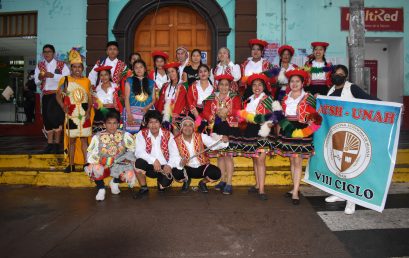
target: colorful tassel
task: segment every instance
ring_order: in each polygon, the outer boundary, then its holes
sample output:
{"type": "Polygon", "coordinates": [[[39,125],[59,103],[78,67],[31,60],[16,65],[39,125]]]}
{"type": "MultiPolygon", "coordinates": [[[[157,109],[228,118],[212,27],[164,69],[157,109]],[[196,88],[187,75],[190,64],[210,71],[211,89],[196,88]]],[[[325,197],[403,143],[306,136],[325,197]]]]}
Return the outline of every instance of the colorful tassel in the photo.
{"type": "Polygon", "coordinates": [[[279,122],[279,124],[283,133],[282,133],[285,137],[290,138],[305,138],[310,136],[315,132],[322,126],[317,124],[313,122],[309,124],[306,128],[300,129],[296,129],[294,125],[289,121],[285,118],[279,122]]]}
{"type": "Polygon", "coordinates": [[[270,69],[263,72],[266,76],[270,78],[275,77],[278,75],[281,69],[282,68],[276,67],[274,67],[270,69]]]}
{"type": "Polygon", "coordinates": [[[275,111],[281,111],[283,110],[281,105],[279,101],[274,101],[272,105],[272,110],[275,111]]]}
{"type": "Polygon", "coordinates": [[[163,113],[162,111],[163,115],[163,121],[171,122],[171,118],[172,110],[171,100],[167,100],[165,103],[163,113]]]}
{"type": "Polygon", "coordinates": [[[334,66],[317,67],[314,67],[304,66],[304,70],[310,73],[317,73],[328,72],[332,72],[334,68],[334,66]]]}
{"type": "Polygon", "coordinates": [[[270,134],[271,130],[270,124],[271,125],[273,124],[272,121],[268,121],[262,124],[258,133],[258,135],[262,137],[266,137],[270,134]]]}
{"type": "Polygon", "coordinates": [[[293,131],[291,137],[294,138],[303,138],[304,134],[303,136],[303,133],[301,129],[297,129],[293,131]]]}

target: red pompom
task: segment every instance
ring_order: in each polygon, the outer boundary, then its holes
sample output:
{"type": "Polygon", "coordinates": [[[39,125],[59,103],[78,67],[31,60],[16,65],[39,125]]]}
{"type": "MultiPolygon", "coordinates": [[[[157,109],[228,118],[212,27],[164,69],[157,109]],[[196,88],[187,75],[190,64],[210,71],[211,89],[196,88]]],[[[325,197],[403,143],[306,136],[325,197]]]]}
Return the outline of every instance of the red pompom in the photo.
{"type": "Polygon", "coordinates": [[[322,121],[322,117],[319,113],[315,112],[316,113],[312,113],[308,115],[308,120],[312,121],[317,125],[321,125],[322,121]]]}

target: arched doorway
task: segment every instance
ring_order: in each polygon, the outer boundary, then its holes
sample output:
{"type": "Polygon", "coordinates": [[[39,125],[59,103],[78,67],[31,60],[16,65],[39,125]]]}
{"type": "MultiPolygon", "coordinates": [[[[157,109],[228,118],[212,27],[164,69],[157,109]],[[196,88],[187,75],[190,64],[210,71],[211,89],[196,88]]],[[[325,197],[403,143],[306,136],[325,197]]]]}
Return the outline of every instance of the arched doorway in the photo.
{"type": "Polygon", "coordinates": [[[150,69],[153,67],[153,61],[151,57],[151,51],[160,50],[168,53],[170,62],[176,60],[175,49],[179,46],[184,46],[190,51],[196,48],[206,52],[208,63],[211,63],[211,37],[212,39],[211,30],[202,16],[192,8],[180,6],[167,6],[153,11],[145,16],[136,29],[134,37],[134,46],[133,50],[140,53],[150,69]]]}
{"type": "MultiPolygon", "coordinates": [[[[135,33],[139,24],[143,21],[146,16],[162,9],[166,7],[184,7],[193,10],[203,18],[209,29],[211,37],[209,54],[211,59],[207,58],[210,65],[214,65],[216,61],[216,52],[218,48],[227,45],[227,36],[231,30],[228,23],[227,18],[223,10],[216,0],[203,0],[197,1],[175,0],[163,0],[159,1],[155,0],[130,0],[124,7],[119,14],[112,31],[118,41],[120,48],[120,57],[125,60],[134,49],[135,45],[135,33]]],[[[174,49],[169,53],[173,55],[174,49]]],[[[173,36],[172,38],[177,38],[173,36]]]]}

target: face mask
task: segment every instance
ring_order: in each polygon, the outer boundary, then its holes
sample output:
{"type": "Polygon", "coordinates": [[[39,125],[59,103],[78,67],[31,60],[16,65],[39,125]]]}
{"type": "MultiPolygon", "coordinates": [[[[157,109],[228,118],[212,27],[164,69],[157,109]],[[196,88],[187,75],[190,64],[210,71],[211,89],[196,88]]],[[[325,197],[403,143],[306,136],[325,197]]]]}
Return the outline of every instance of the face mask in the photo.
{"type": "Polygon", "coordinates": [[[333,84],[338,86],[344,84],[346,80],[346,76],[342,76],[337,74],[333,74],[331,77],[333,84]]]}

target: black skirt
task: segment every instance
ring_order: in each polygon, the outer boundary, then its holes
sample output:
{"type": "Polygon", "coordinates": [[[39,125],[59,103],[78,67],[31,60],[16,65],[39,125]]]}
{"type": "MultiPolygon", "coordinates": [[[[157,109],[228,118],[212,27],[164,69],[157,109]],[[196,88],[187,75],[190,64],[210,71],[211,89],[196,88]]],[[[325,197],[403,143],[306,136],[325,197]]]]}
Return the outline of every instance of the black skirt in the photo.
{"type": "Polygon", "coordinates": [[[208,153],[209,157],[223,157],[227,156],[232,157],[237,156],[241,149],[242,148],[240,140],[240,133],[239,128],[235,127],[230,127],[227,121],[223,121],[213,126],[213,132],[219,135],[224,135],[229,137],[229,145],[225,148],[221,150],[213,151],[212,151],[208,153]]]}
{"type": "Polygon", "coordinates": [[[240,134],[239,129],[236,127],[230,127],[227,121],[223,121],[219,123],[214,125],[213,128],[213,132],[220,135],[233,136],[238,137],[240,134]]]}
{"type": "MultiPolygon", "coordinates": [[[[282,130],[275,144],[275,153],[280,155],[284,157],[295,157],[300,156],[303,158],[307,158],[314,154],[314,148],[312,142],[312,136],[303,138],[298,138],[284,137],[282,130]]],[[[307,127],[307,124],[300,123],[296,121],[290,121],[295,128],[299,129],[303,129],[307,127]]]]}
{"type": "Polygon", "coordinates": [[[269,154],[273,153],[274,140],[270,137],[262,137],[258,135],[261,125],[259,124],[248,123],[247,126],[241,134],[241,136],[236,138],[232,137],[230,138],[232,142],[236,142],[240,148],[236,150],[236,156],[253,157],[258,157],[260,153],[264,153],[269,154]]]}

